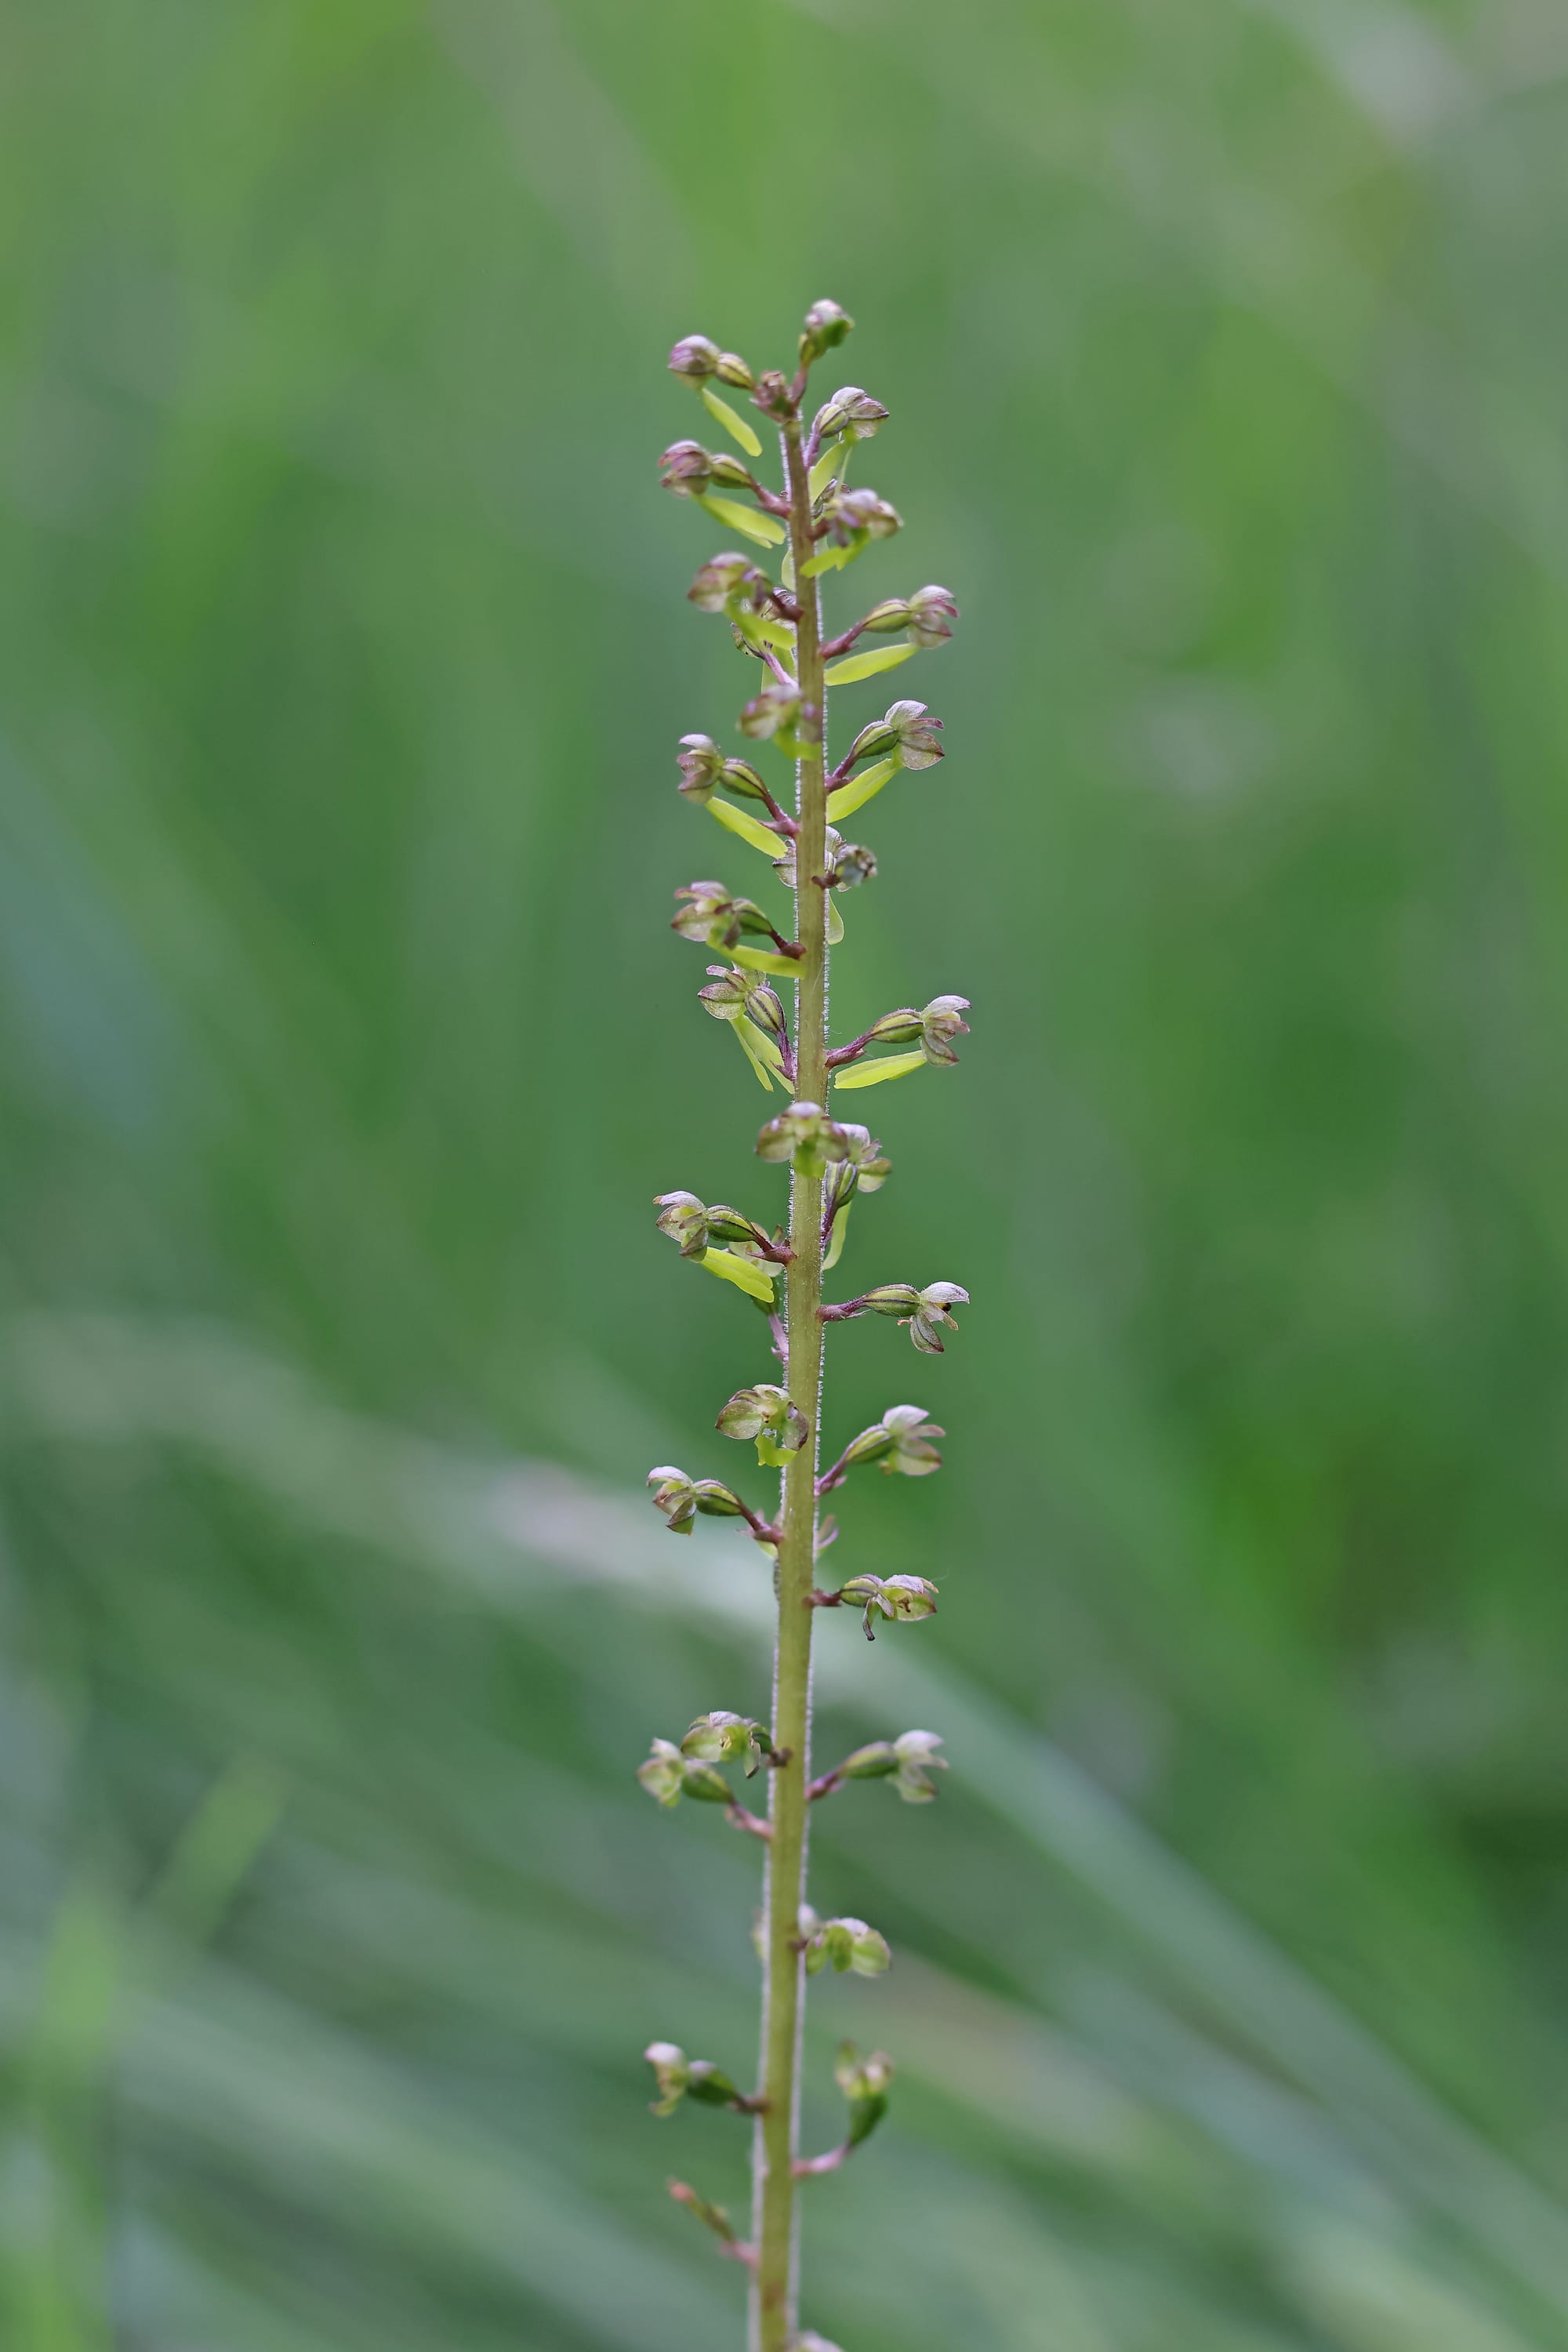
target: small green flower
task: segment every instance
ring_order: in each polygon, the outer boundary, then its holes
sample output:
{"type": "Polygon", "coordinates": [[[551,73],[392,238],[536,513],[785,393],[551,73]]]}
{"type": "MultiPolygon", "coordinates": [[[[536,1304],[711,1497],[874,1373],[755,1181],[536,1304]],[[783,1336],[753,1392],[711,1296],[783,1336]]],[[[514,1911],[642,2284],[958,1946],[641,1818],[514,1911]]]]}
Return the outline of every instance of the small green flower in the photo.
{"type": "Polygon", "coordinates": [[[936,1283],[926,1286],[919,1295],[919,1307],[910,1324],[911,1339],[918,1351],[929,1353],[944,1352],[938,1327],[957,1328],[949,1310],[952,1306],[969,1304],[969,1295],[966,1289],[950,1283],[936,1283]]]}
{"type": "Polygon", "coordinates": [[[805,1444],[810,1433],[808,1421],[784,1389],[766,1382],[735,1391],[722,1409],[715,1424],[721,1434],[738,1441],[755,1441],[760,1463],[764,1466],[780,1466],[805,1444]]]}
{"type": "Polygon", "coordinates": [[[684,2050],[671,2042],[653,2042],[643,2052],[644,2060],[654,2068],[659,2097],[651,2105],[652,2112],[661,2116],[673,2115],[685,2093],[689,2077],[689,2067],[684,2050]]]}
{"type": "Polygon", "coordinates": [[[857,887],[875,878],[878,869],[878,859],[868,847],[853,844],[841,844],[831,858],[829,868],[834,885],[843,888],[857,887]]]}
{"type": "Polygon", "coordinates": [[[771,678],[741,710],[738,721],[741,731],[751,740],[769,740],[784,732],[794,735],[801,714],[801,696],[797,686],[771,678]]]}
{"type": "Polygon", "coordinates": [[[806,1973],[814,1976],[828,1966],[840,1974],[849,1970],[865,1977],[884,1973],[891,1963],[891,1953],[885,1937],[861,1919],[842,1916],[824,1922],[807,1942],[805,1958],[806,1973]]]}
{"type": "Polygon", "coordinates": [[[829,535],[837,545],[847,544],[853,533],[863,532],[872,541],[890,537],[901,528],[901,518],[895,508],[869,488],[848,488],[841,484],[826,491],[817,507],[818,519],[829,524],[829,535]]]}
{"type": "Polygon", "coordinates": [[[670,1532],[689,1536],[697,1515],[747,1517],[746,1507],[732,1491],[717,1480],[691,1480],[681,1469],[669,1465],[660,1465],[648,1472],[647,1483],[653,1491],[649,1499],[666,1518],[670,1532]]]}
{"type": "Polygon", "coordinates": [[[873,1193],[883,1186],[891,1171],[891,1161],[882,1155],[881,1144],[863,1125],[841,1121],[839,1129],[846,1139],[842,1159],[833,1163],[834,1184],[846,1200],[854,1192],[873,1193]]]}
{"type": "Polygon", "coordinates": [[[886,1579],[868,1574],[852,1578],[840,1589],[839,1599],[847,1604],[864,1609],[863,1627],[868,1640],[874,1640],[873,1615],[879,1615],[889,1622],[914,1622],[937,1613],[938,1588],[927,1579],[900,1575],[886,1579]]]}
{"type": "Polygon", "coordinates": [[[741,798],[758,800],[771,804],[771,797],[758,772],[745,761],[726,757],[712,738],[700,732],[681,737],[678,748],[678,763],[682,778],[678,790],[696,805],[706,805],[719,787],[741,798]]]}
{"type": "Polygon", "coordinates": [[[782,951],[788,944],[753,901],[731,896],[722,881],[699,879],[675,891],[678,902],[684,901],[669,926],[689,940],[719,949],[733,949],[743,935],[770,938],[782,951]]]}
{"type": "Polygon", "coordinates": [[[766,602],[770,584],[762,571],[743,554],[729,550],[711,557],[697,570],[687,597],[699,610],[710,613],[731,611],[742,604],[759,611],[766,602]]]}
{"type": "Polygon", "coordinates": [[[886,598],[874,606],[858,625],[862,633],[889,634],[907,629],[911,645],[921,649],[931,649],[952,636],[952,621],[959,612],[955,602],[947,590],[934,585],[919,590],[910,598],[886,598]]]}
{"type": "Polygon", "coordinates": [[[928,1475],[940,1467],[942,1456],[927,1440],[944,1433],[941,1427],[926,1418],[924,1407],[901,1405],[888,1408],[879,1422],[862,1431],[848,1445],[842,1458],[847,1466],[881,1462],[885,1473],[918,1476],[928,1475]]]}
{"type": "Polygon", "coordinates": [[[936,763],[944,754],[941,739],[942,720],[931,714],[925,703],[905,699],[891,704],[881,720],[872,722],[853,740],[848,759],[853,763],[866,758],[897,757],[900,767],[920,771],[936,763]]]}
{"type": "Polygon", "coordinates": [[[921,1803],[933,1801],[938,1792],[928,1776],[932,1771],[948,1769],[947,1761],[934,1752],[942,1744],[939,1735],[921,1730],[911,1730],[901,1734],[893,1744],[898,1759],[897,1785],[900,1796],[905,1802],[921,1803]]]}
{"type": "Polygon", "coordinates": [[[921,1009],[900,1007],[881,1016],[865,1034],[864,1043],[919,1043],[927,1062],[937,1066],[956,1066],[959,1057],[951,1042],[956,1035],[968,1034],[968,1025],[960,1016],[969,1006],[969,999],[952,994],[936,997],[921,1009]]]}
{"type": "Polygon", "coordinates": [[[848,2147],[854,2148],[868,2137],[887,2111],[889,2089],[895,2074],[892,2062],[885,2053],[876,2052],[862,2060],[853,2042],[842,2042],[835,2067],[835,2079],[849,2107],[848,2147]]]}
{"type": "Polygon", "coordinates": [[[837,1768],[836,1778],[842,1780],[893,1778],[900,1798],[906,1802],[920,1803],[933,1801],[938,1792],[929,1778],[931,1771],[947,1769],[946,1759],[934,1753],[942,1742],[938,1735],[912,1729],[893,1741],[874,1742],[854,1752],[837,1768]]]}
{"type": "Polygon", "coordinates": [[[729,1711],[718,1710],[695,1719],[679,1745],[682,1756],[712,1763],[742,1763],[747,1779],[753,1776],[763,1759],[777,1754],[770,1734],[759,1723],[729,1711]]]}
{"type": "Polygon", "coordinates": [[[797,1173],[807,1176],[821,1176],[828,1161],[844,1156],[847,1147],[847,1132],[818,1104],[798,1101],[762,1127],[754,1148],[759,1157],[770,1161],[792,1160],[797,1173]]]}
{"type": "Polygon", "coordinates": [[[909,601],[910,611],[907,624],[911,641],[928,650],[952,636],[952,621],[959,617],[959,607],[951,592],[938,584],[930,584],[918,590],[909,601]]]}
{"type": "Polygon", "coordinates": [[[658,2041],[645,2048],[644,2060],[654,2068],[659,2096],[651,2105],[651,2112],[664,2118],[673,2114],[684,2096],[703,2105],[743,2108],[748,2104],[731,2079],[710,2062],[689,2060],[680,2046],[658,2041]]]}

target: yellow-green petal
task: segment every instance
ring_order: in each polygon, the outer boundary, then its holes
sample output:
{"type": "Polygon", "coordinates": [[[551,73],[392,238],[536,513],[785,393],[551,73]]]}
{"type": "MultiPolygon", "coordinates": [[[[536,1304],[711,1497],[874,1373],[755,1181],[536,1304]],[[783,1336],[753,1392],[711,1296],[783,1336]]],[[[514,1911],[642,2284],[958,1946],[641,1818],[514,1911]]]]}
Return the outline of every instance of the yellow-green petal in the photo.
{"type": "Polygon", "coordinates": [[[703,1254],[700,1263],[711,1273],[728,1281],[771,1307],[774,1301],[773,1278],[753,1262],[741,1257],[729,1251],[709,1248],[703,1254]]]}
{"type": "Polygon", "coordinates": [[[830,685],[848,684],[871,677],[898,666],[911,656],[918,649],[913,644],[906,644],[847,657],[830,666],[825,672],[825,681],[830,685]]]}
{"type": "Polygon", "coordinates": [[[835,895],[828,893],[825,913],[825,942],[829,946],[838,944],[844,937],[844,927],[835,895]]]}
{"type": "Polygon", "coordinates": [[[830,1271],[837,1265],[843,1251],[852,1203],[846,1203],[837,1213],[832,1227],[829,1247],[823,1263],[823,1272],[830,1271]]]}
{"type": "Polygon", "coordinates": [[[859,1062],[836,1072],[833,1082],[836,1090],[848,1090],[861,1088],[905,1075],[925,1066],[926,1058],[922,1051],[916,1050],[904,1054],[859,1062]]]}
{"type": "Polygon", "coordinates": [[[826,814],[829,822],[837,825],[840,819],[855,812],[873,797],[899,770],[900,762],[896,755],[877,762],[831,793],[826,800],[826,814]]]}
{"type": "Polygon", "coordinates": [[[773,546],[783,544],[786,536],[784,527],[774,517],[742,505],[737,500],[710,494],[695,494],[695,502],[714,519],[762,545],[773,546]]]}
{"type": "Polygon", "coordinates": [[[701,385],[701,397],[710,413],[726,430],[747,455],[754,457],[762,455],[762,444],[749,423],[707,385],[701,385]]]}
{"type": "Polygon", "coordinates": [[[725,829],[775,860],[784,853],[786,844],[781,837],[760,821],[716,796],[706,803],[709,812],[725,829]]]}

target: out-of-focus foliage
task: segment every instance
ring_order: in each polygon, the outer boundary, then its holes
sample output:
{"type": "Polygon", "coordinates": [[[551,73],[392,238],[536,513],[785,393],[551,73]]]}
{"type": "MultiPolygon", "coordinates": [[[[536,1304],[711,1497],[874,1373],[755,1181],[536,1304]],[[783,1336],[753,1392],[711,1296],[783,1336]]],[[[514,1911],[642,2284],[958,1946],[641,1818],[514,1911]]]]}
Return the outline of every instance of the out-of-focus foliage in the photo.
{"type": "MultiPolygon", "coordinates": [[[[647,2117],[644,2042],[672,2037],[743,2072],[753,2011],[744,1843],[695,1809],[657,1816],[631,1778],[699,1710],[763,1712],[757,1561],[724,1528],[670,1546],[639,1496],[643,1473],[767,1367],[744,1302],[687,1281],[652,1230],[651,1195],[672,1185],[774,1211],[747,1144],[758,1100],[665,926],[670,889],[714,862],[673,745],[699,726],[731,742],[742,691],[723,637],[681,603],[710,547],[652,459],[692,424],[672,335],[700,328],[765,364],[808,299],[831,291],[862,321],[844,369],[896,413],[862,468],[912,529],[833,595],[942,581],[965,608],[919,688],[945,719],[948,759],[898,786],[921,819],[857,895],[841,1034],[929,988],[975,1001],[963,1068],[887,1097],[896,1175],[855,1221],[843,1274],[973,1291],[961,1343],[911,1381],[887,1328],[835,1334],[840,1441],[907,1392],[956,1432],[941,1480],[863,1480],[841,1508],[840,1562],[940,1577],[942,1645],[822,1627],[823,1757],[913,1722],[944,1733],[953,1769],[924,1817],[857,1787],[821,1810],[821,1899],[865,1899],[899,1955],[877,1985],[823,1980],[811,2060],[826,2132],[845,2032],[893,2051],[893,2121],[815,2209],[810,2316],[851,2352],[1523,2352],[1568,2346],[1563,1433],[1568,1426],[1563,163],[1568,34],[1552,0],[17,0],[4,27],[0,866],[5,1689],[0,1693],[0,2339],[31,2352],[721,2352],[736,2341],[739,2279],[664,2200],[670,2164],[738,2202],[745,2134],[729,2117],[647,2117]]],[[[840,698],[846,719],[880,708],[874,681],[840,698]]]]}

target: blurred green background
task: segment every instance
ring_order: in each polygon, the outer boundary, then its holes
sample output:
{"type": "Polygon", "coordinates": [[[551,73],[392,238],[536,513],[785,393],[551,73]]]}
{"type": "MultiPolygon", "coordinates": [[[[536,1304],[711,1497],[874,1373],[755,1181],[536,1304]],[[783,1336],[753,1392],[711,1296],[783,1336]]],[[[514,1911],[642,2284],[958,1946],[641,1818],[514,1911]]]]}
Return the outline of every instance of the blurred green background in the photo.
{"type": "MultiPolygon", "coordinates": [[[[874,2150],[809,2198],[806,2319],[853,2352],[1518,2352],[1568,2346],[1568,26],[1553,0],[13,0],[1,27],[4,1683],[0,1683],[0,2340],[25,2352],[723,2352],[740,2341],[741,2280],[663,2196],[672,2168],[744,2203],[744,2132],[721,2116],[647,2115],[651,2035],[745,2067],[752,2045],[755,1865],[721,1823],[658,1816],[632,1780],[648,1735],[712,1705],[764,1709],[763,1579],[721,1527],[670,1546],[641,1497],[652,1461],[732,1472],[703,1431],[729,1391],[767,1373],[758,1324],[652,1232],[650,1195],[673,1184],[773,1213],[744,1068],[694,1004],[701,959],[666,929],[671,888],[697,873],[752,877],[674,791],[673,740],[686,728],[732,741],[750,674],[682,592],[720,534],[655,480],[667,441],[706,429],[663,356],[676,333],[706,331],[763,365],[830,292],[861,321],[823,373],[870,386],[895,412],[858,476],[902,510],[907,529],[833,592],[834,611],[930,580],[964,607],[952,646],[903,674],[945,719],[949,756],[856,827],[883,875],[856,897],[835,988],[841,1033],[900,1001],[959,989],[975,1001],[963,1066],[866,1103],[897,1164],[856,1224],[844,1274],[964,1281],[975,1305],[932,1364],[887,1325],[836,1340],[829,1434],[911,1397],[948,1427],[947,1468],[845,1497],[837,1564],[932,1574],[940,1621],[871,1648],[825,1621],[818,1732],[825,1759],[907,1723],[946,1734],[954,1770],[926,1814],[860,1790],[822,1809],[816,1886],[824,1906],[865,1911],[899,1954],[882,1984],[828,1983],[814,1996],[808,2134],[833,2128],[828,2053],[840,2033],[885,2044],[900,2066],[894,2118],[874,2150]]],[[[840,726],[877,713],[884,682],[846,689],[840,726]]]]}

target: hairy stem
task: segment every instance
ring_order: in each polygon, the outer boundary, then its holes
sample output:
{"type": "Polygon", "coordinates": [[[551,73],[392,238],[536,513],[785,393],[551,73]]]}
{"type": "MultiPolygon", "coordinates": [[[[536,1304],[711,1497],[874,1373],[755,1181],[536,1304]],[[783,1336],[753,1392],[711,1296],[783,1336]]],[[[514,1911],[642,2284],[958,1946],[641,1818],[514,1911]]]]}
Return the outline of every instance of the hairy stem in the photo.
{"type": "MultiPolygon", "coordinates": [[[[806,1601],[815,1582],[816,1497],[822,1356],[822,1179],[793,1173],[786,1290],[788,1393],[811,1424],[811,1440],[793,1454],[783,1479],[773,1735],[791,1761],[770,1774],[771,1843],[766,1874],[762,2092],[767,2105],[758,2122],[754,2147],[753,2275],[751,2335],[752,2352],[786,2352],[795,2334],[794,2167],[798,2147],[798,2079],[805,1965],[798,1942],[798,1910],[805,1894],[809,1740],[810,1654],[815,1612],[806,1601]]],[[[796,937],[803,950],[796,981],[795,1097],[826,1106],[826,894],[816,879],[826,865],[826,793],[822,744],[825,697],[817,588],[803,572],[814,546],[806,468],[798,422],[792,419],[782,430],[797,607],[797,671],[803,704],[797,777],[796,937]]]]}

